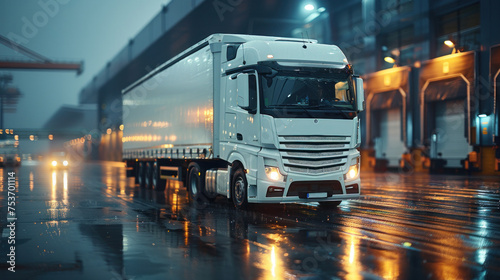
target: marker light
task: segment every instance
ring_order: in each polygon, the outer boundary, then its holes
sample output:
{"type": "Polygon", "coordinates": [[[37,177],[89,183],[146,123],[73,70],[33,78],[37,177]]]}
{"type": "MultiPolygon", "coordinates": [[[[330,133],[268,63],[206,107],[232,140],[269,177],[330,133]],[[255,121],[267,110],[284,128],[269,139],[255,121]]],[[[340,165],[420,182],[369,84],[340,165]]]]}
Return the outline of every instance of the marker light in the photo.
{"type": "Polygon", "coordinates": [[[52,161],[52,166],[55,166],[53,167],[57,166],[57,161],[52,161]]]}

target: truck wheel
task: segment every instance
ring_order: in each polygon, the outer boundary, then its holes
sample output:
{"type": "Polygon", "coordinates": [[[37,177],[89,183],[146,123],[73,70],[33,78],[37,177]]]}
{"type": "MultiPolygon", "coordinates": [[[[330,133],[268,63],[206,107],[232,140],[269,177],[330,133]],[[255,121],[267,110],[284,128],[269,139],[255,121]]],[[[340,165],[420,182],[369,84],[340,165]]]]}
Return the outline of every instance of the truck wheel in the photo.
{"type": "Polygon", "coordinates": [[[231,196],[234,204],[237,209],[241,209],[246,207],[248,203],[247,194],[248,185],[246,177],[244,171],[240,168],[234,172],[231,183],[231,196]]]}
{"type": "Polygon", "coordinates": [[[166,184],[166,180],[160,178],[160,173],[159,166],[156,161],[152,165],[152,170],[151,181],[152,187],[155,191],[162,192],[165,190],[166,184]]]}
{"type": "Polygon", "coordinates": [[[145,187],[150,188],[152,187],[152,168],[153,164],[151,162],[147,162],[145,166],[145,177],[144,181],[145,183],[145,187]]]}
{"type": "Polygon", "coordinates": [[[331,201],[327,202],[321,202],[319,203],[321,208],[326,209],[336,209],[341,203],[341,201],[331,201]]]}
{"type": "Polygon", "coordinates": [[[193,201],[197,201],[201,199],[203,195],[204,187],[204,182],[203,173],[201,168],[197,163],[193,163],[189,170],[188,174],[187,187],[190,198],[193,201]]]}
{"type": "Polygon", "coordinates": [[[139,184],[140,188],[144,188],[146,186],[145,183],[145,164],[144,162],[140,162],[137,174],[137,183],[139,184]]]}

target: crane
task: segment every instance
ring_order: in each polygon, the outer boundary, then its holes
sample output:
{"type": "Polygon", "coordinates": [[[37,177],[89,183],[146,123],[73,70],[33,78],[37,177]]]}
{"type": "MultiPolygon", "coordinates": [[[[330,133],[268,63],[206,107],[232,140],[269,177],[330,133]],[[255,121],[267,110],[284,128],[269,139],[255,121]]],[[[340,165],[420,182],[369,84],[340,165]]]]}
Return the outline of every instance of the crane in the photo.
{"type": "Polygon", "coordinates": [[[70,70],[77,71],[77,75],[81,74],[83,70],[83,63],[70,63],[56,62],[33,51],[25,47],[20,45],[4,36],[0,35],[0,43],[6,46],[35,60],[36,61],[22,61],[16,60],[12,61],[0,60],[0,69],[25,69],[56,70],[70,70]]]}

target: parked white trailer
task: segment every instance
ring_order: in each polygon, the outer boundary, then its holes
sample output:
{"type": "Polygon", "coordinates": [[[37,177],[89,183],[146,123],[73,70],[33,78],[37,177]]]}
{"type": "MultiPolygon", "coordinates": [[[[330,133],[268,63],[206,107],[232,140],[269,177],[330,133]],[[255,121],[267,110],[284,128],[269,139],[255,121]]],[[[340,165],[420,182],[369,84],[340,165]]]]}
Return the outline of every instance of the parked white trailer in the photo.
{"type": "Polygon", "coordinates": [[[337,206],[341,200],[359,197],[360,190],[359,167],[359,152],[360,138],[358,113],[365,107],[362,79],[353,75],[353,71],[342,51],[336,46],[319,44],[315,41],[286,38],[244,35],[216,34],[210,36],[162,65],[123,91],[123,157],[127,165],[127,176],[135,176],[138,185],[163,191],[167,179],[183,181],[193,199],[210,198],[221,195],[231,198],[237,208],[254,203],[318,202],[326,206],[337,206]]]}

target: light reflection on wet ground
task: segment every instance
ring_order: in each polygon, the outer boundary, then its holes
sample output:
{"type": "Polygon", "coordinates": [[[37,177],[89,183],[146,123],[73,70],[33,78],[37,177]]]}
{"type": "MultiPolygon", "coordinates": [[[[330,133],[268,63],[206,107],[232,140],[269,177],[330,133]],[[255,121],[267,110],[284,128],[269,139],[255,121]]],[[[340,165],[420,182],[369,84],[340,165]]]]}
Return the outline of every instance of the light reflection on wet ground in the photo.
{"type": "MultiPolygon", "coordinates": [[[[430,176],[431,175],[403,176],[396,174],[362,174],[362,197],[358,200],[343,202],[337,210],[324,210],[313,205],[256,205],[245,211],[236,211],[225,198],[218,198],[215,203],[190,205],[183,184],[169,181],[166,192],[160,194],[150,190],[135,187],[133,178],[125,178],[125,169],[119,164],[86,164],[66,170],[51,170],[39,165],[21,167],[17,171],[18,183],[16,243],[16,279],[311,279],[500,279],[500,184],[497,178],[430,176]]],[[[0,187],[0,219],[2,230],[6,227],[6,170],[0,170],[3,183],[0,187]]],[[[7,244],[3,235],[0,251],[0,279],[11,279],[6,264],[7,244]]]]}

